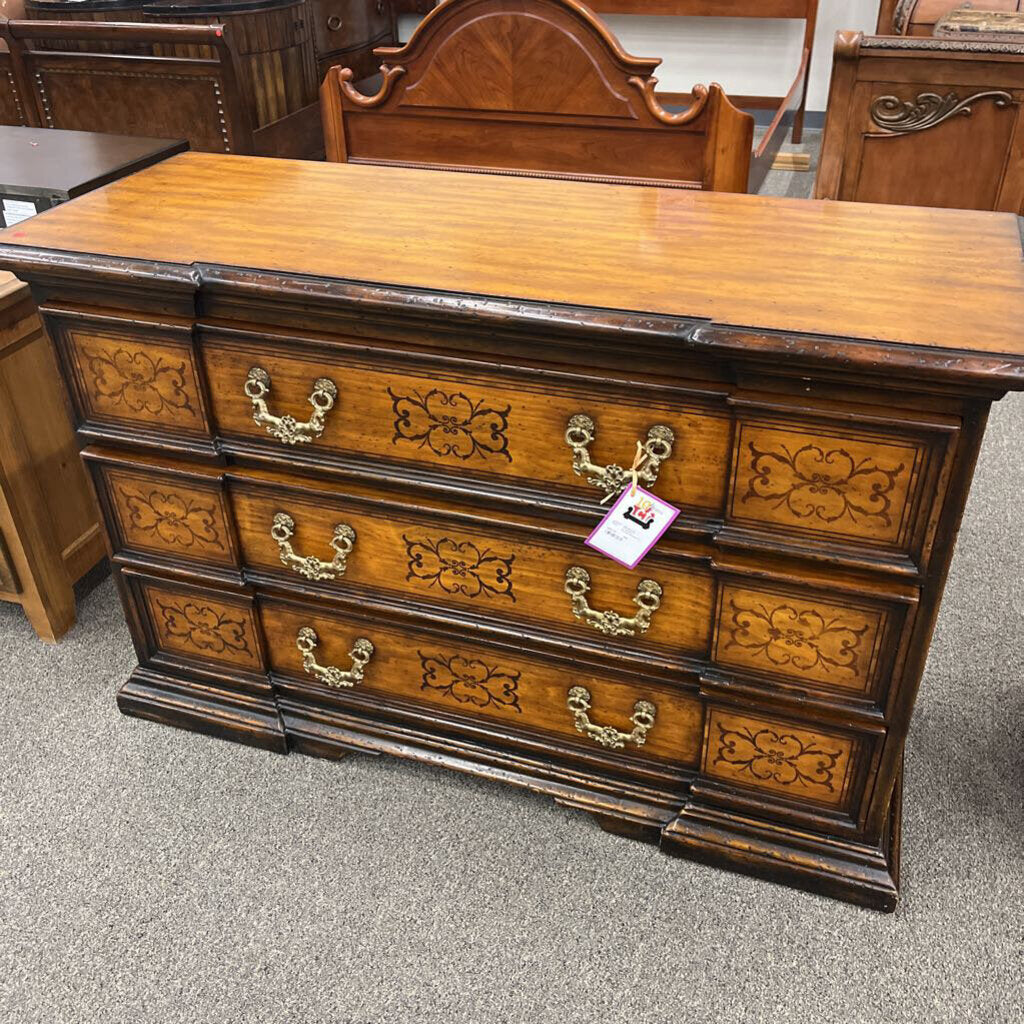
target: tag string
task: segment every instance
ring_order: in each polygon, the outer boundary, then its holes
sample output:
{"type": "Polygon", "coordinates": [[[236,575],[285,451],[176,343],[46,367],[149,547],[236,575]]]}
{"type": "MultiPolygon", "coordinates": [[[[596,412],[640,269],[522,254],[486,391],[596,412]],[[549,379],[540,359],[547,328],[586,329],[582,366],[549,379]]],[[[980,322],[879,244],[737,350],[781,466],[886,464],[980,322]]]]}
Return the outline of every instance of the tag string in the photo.
{"type": "MultiPolygon", "coordinates": [[[[635,497],[638,485],[638,472],[643,466],[649,457],[649,455],[643,447],[642,443],[638,440],[636,446],[636,453],[632,465],[628,471],[631,477],[630,497],[635,497]]],[[[615,493],[610,493],[600,500],[600,504],[603,504],[615,497],[615,493]]]]}

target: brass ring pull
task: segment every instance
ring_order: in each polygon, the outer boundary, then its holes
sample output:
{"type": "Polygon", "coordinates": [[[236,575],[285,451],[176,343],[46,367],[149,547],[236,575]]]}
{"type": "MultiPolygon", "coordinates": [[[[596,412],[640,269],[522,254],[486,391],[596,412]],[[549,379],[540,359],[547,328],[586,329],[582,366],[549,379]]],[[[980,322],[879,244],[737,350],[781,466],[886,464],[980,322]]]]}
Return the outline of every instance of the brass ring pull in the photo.
{"type": "MultiPolygon", "coordinates": [[[[589,447],[595,442],[596,428],[593,419],[583,413],[570,416],[564,438],[573,451],[573,471],[576,475],[586,477],[589,483],[605,492],[605,496],[618,494],[632,479],[631,471],[616,464],[600,467],[591,461],[589,447]]],[[[671,456],[675,439],[673,431],[665,425],[654,425],[648,431],[647,439],[642,445],[644,459],[637,471],[637,480],[649,487],[656,482],[660,465],[671,456]]]]}
{"type": "Polygon", "coordinates": [[[324,429],[326,415],[333,407],[338,395],[337,386],[328,378],[318,378],[308,399],[314,411],[307,422],[299,422],[289,415],[278,417],[270,414],[266,401],[271,385],[270,377],[266,370],[258,366],[250,369],[244,387],[245,394],[252,402],[254,422],[265,427],[269,434],[287,445],[306,443],[321,436],[324,429]]]}
{"type": "Polygon", "coordinates": [[[290,541],[295,531],[295,523],[291,516],[283,512],[277,512],[274,517],[270,532],[272,537],[278,543],[281,563],[306,578],[312,580],[332,580],[344,575],[347,565],[347,558],[353,549],[357,534],[352,527],[346,524],[336,524],[330,544],[335,553],[331,562],[325,562],[313,556],[301,556],[295,552],[290,541]]]}
{"type": "Polygon", "coordinates": [[[627,742],[641,747],[645,742],[647,734],[655,725],[657,707],[647,700],[638,700],[634,705],[634,711],[630,719],[634,727],[630,733],[624,733],[610,726],[600,726],[591,722],[588,713],[592,708],[590,691],[581,686],[573,686],[568,690],[567,707],[573,713],[575,727],[577,731],[589,737],[602,746],[612,749],[622,749],[627,742]]]}
{"type": "Polygon", "coordinates": [[[623,617],[613,610],[597,611],[589,607],[587,596],[591,588],[591,579],[587,570],[578,566],[570,566],[566,572],[564,588],[572,602],[572,611],[575,617],[590,624],[601,633],[611,636],[625,635],[632,636],[646,632],[650,625],[651,619],[660,606],[663,589],[656,581],[649,579],[639,581],[633,601],[639,610],[631,617],[623,617]]]}
{"type": "Polygon", "coordinates": [[[349,654],[352,660],[352,668],[346,671],[333,666],[323,666],[317,663],[314,652],[320,641],[314,629],[307,626],[301,628],[297,634],[296,645],[302,656],[303,670],[329,686],[337,688],[351,687],[363,680],[364,671],[374,652],[374,644],[366,638],[356,638],[349,654]]]}

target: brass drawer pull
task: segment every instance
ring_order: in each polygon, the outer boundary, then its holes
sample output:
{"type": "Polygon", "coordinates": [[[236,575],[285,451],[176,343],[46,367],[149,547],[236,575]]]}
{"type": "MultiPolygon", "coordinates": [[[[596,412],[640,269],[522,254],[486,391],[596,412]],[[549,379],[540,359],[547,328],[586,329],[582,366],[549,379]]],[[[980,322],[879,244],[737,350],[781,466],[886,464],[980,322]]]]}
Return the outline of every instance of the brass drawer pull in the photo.
{"type": "Polygon", "coordinates": [[[326,414],[333,408],[339,392],[332,380],[322,377],[315,380],[313,390],[308,399],[314,410],[307,422],[299,422],[289,415],[278,417],[270,414],[266,401],[271,385],[270,376],[266,370],[258,366],[250,369],[244,387],[245,394],[252,402],[254,422],[265,427],[269,434],[287,445],[306,443],[321,436],[325,426],[326,414]]]}
{"type": "MultiPolygon", "coordinates": [[[[631,471],[616,464],[600,467],[591,461],[589,446],[593,444],[596,434],[596,427],[593,419],[584,414],[576,414],[569,419],[564,439],[573,451],[573,471],[576,475],[586,477],[589,483],[605,492],[606,496],[618,494],[632,479],[631,471]]],[[[656,482],[660,465],[671,456],[675,439],[673,431],[665,425],[655,425],[649,429],[646,441],[642,443],[643,460],[637,470],[637,480],[649,487],[656,482]]]]}
{"type": "Polygon", "coordinates": [[[356,638],[349,655],[352,659],[352,668],[346,671],[332,666],[323,666],[317,663],[314,652],[319,643],[319,639],[314,629],[307,626],[301,628],[297,634],[296,645],[302,656],[303,670],[329,686],[337,688],[351,687],[363,680],[365,669],[374,652],[374,644],[366,638],[356,638]]]}
{"type": "Polygon", "coordinates": [[[567,705],[573,716],[576,730],[592,739],[599,744],[609,749],[622,749],[627,742],[641,747],[645,742],[647,733],[655,726],[656,706],[647,700],[638,700],[634,705],[634,711],[630,719],[634,727],[630,733],[624,733],[610,726],[600,726],[591,722],[588,713],[592,707],[590,691],[581,686],[573,686],[568,690],[567,705]]]}
{"type": "Polygon", "coordinates": [[[302,556],[297,554],[290,543],[295,531],[295,522],[286,512],[275,513],[270,533],[280,548],[280,560],[287,567],[306,578],[312,580],[333,580],[343,575],[347,567],[347,558],[353,549],[357,534],[352,527],[346,524],[336,524],[330,544],[335,553],[331,562],[325,562],[313,556],[302,556]]]}
{"type": "Polygon", "coordinates": [[[566,572],[564,588],[572,602],[572,611],[575,617],[590,624],[600,632],[610,636],[624,635],[632,636],[646,632],[650,625],[651,619],[660,606],[663,589],[656,581],[649,579],[639,581],[633,600],[638,609],[634,616],[627,618],[612,610],[600,611],[589,608],[587,596],[591,588],[591,578],[586,569],[572,565],[566,572]]]}

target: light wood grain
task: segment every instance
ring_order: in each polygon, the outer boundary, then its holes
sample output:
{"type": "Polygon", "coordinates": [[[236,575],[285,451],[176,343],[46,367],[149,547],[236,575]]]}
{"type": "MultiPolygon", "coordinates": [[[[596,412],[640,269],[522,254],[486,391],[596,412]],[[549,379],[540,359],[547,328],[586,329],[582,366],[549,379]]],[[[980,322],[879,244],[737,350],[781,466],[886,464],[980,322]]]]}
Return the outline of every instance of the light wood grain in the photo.
{"type": "Polygon", "coordinates": [[[184,264],[197,262],[596,307],[712,318],[721,323],[1024,356],[1024,266],[1016,219],[1008,214],[874,206],[353,165],[335,165],[186,153],[0,233],[0,243],[184,264]]]}

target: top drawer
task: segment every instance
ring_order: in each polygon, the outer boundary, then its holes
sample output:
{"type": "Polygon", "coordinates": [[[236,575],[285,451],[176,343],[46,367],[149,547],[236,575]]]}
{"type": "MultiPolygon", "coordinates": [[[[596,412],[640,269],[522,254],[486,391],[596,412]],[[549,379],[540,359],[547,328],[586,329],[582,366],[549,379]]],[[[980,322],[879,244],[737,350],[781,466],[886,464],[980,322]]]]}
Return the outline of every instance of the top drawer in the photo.
{"type": "Polygon", "coordinates": [[[490,366],[374,347],[352,340],[346,347],[229,336],[203,328],[197,342],[185,331],[56,323],[84,425],[100,436],[192,452],[220,450],[256,454],[290,466],[404,476],[445,488],[487,488],[521,504],[598,509],[598,500],[624,487],[639,442],[648,456],[639,473],[644,484],[684,511],[678,525],[705,530],[727,544],[908,573],[925,569],[959,431],[957,420],[937,414],[927,416],[843,403],[754,400],[744,392],[640,381],[626,382],[591,373],[490,366]]]}

